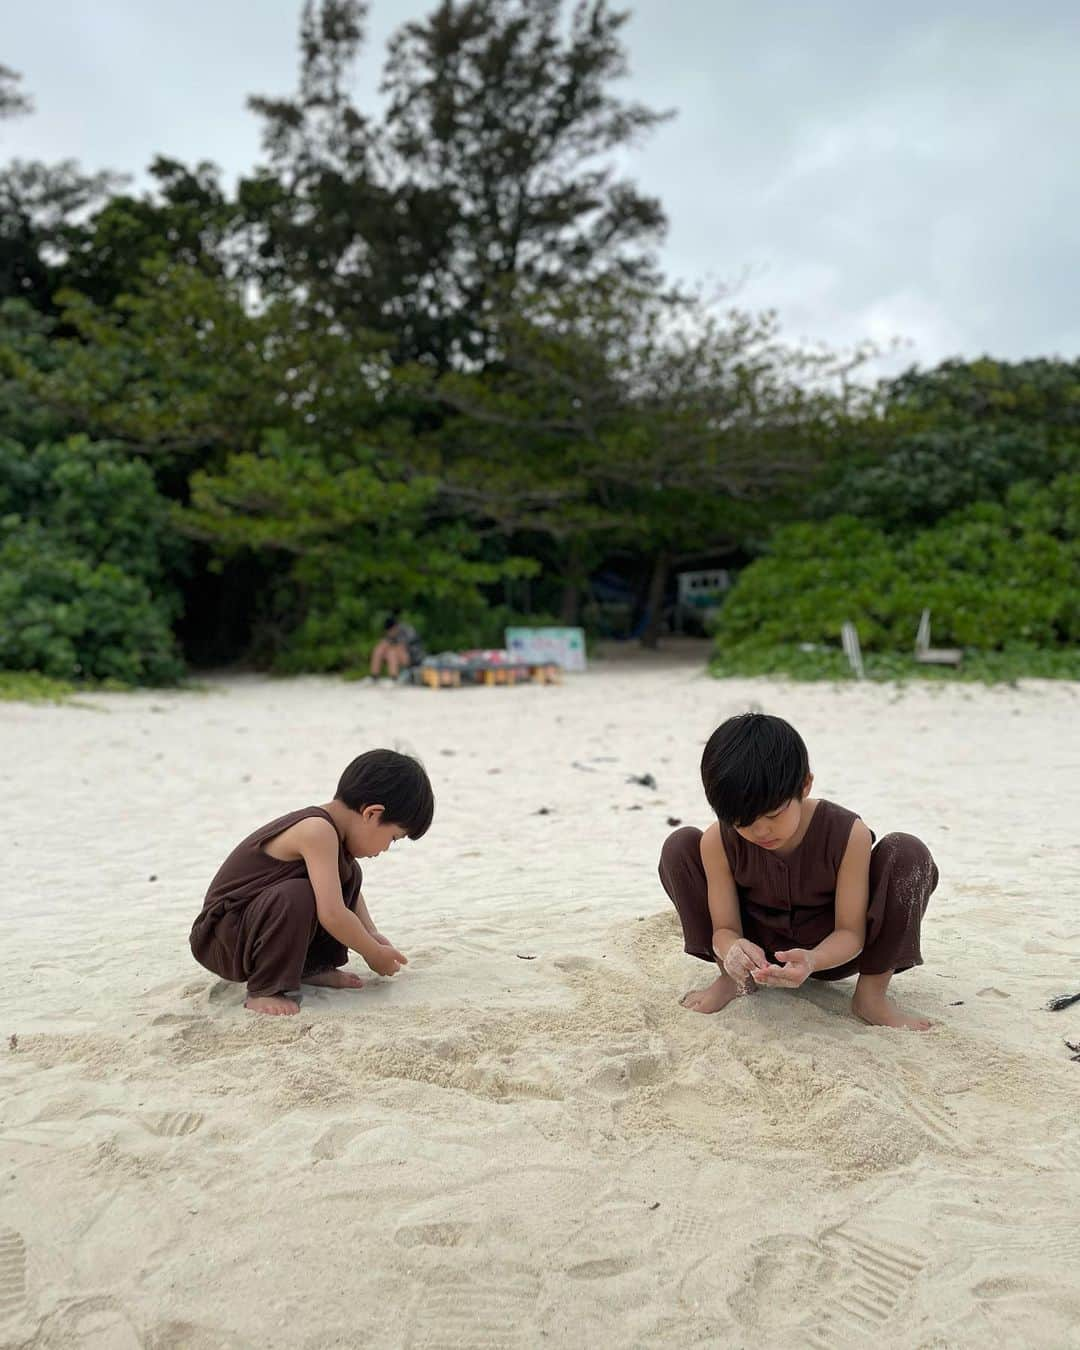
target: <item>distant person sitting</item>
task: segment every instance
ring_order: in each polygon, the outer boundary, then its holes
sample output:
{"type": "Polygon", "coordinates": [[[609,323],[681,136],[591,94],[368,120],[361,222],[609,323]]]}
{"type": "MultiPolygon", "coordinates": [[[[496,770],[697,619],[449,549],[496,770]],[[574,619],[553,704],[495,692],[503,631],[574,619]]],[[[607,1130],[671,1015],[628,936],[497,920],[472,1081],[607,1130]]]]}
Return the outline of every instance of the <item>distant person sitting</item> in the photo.
{"type": "Polygon", "coordinates": [[[390,679],[397,679],[402,672],[412,666],[421,664],[424,654],[423,646],[415,629],[392,614],[385,621],[383,638],[376,644],[371,657],[371,679],[377,678],[384,666],[390,679]]]}

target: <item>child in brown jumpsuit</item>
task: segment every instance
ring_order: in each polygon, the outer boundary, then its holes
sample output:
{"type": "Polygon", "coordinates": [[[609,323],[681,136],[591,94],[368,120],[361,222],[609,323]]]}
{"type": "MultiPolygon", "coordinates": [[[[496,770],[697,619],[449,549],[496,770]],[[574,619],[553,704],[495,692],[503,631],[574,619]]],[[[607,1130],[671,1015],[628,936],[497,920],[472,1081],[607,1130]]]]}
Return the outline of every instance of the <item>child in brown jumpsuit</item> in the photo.
{"type": "Polygon", "coordinates": [[[804,743],[796,731],[780,718],[752,713],[730,718],[713,733],[704,750],[701,769],[706,796],[718,820],[703,832],[687,826],[675,831],[663,845],[659,870],[661,882],[680,915],[686,952],[722,968],[713,984],[684,996],[683,1006],[704,1013],[718,1012],[737,996],[764,986],[796,988],[810,978],[833,980],[859,975],[851,1005],[857,1016],[874,1025],[924,1030],[931,1024],[899,1010],[885,994],[893,974],[921,963],[920,922],[939,878],[927,846],[909,834],[888,834],[878,841],[858,816],[834,803],[809,797],[813,780],[804,743]]]}
{"type": "Polygon", "coordinates": [[[408,960],[375,927],[361,893],[362,874],[356,858],[378,856],[400,838],[419,839],[430,826],[435,801],[426,772],[416,759],[382,748],[358,756],[343,772],[333,801],[291,812],[254,831],[231,852],[213,879],[190,935],[191,951],[200,964],[227,981],[247,982],[246,1009],[276,1015],[298,1013],[301,983],[339,988],[358,988],[364,982],[342,969],[352,948],[378,975],[393,976],[408,960]]]}

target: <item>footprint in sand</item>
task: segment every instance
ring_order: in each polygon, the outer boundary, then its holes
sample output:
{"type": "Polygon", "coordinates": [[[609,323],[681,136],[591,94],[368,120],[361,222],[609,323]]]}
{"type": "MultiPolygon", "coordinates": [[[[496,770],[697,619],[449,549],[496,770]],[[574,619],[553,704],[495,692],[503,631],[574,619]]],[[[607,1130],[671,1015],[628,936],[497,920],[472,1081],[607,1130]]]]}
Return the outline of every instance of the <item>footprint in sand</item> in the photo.
{"type": "Polygon", "coordinates": [[[158,1115],[143,1117],[140,1122],[150,1133],[163,1138],[175,1138],[188,1135],[199,1129],[204,1119],[203,1114],[196,1112],[172,1112],[158,1115]]]}
{"type": "Polygon", "coordinates": [[[710,1244],[717,1244],[725,1236],[726,1226],[714,1211],[691,1205],[679,1205],[670,1218],[671,1246],[691,1249],[706,1248],[710,1244]]]}
{"type": "Polygon", "coordinates": [[[0,1229],[0,1325],[17,1317],[24,1311],[27,1302],[26,1289],[26,1250],[22,1236],[13,1229],[0,1229]]]}
{"type": "Polygon", "coordinates": [[[227,1332],[219,1332],[190,1323],[177,1321],[162,1323],[147,1332],[145,1338],[145,1350],[254,1350],[254,1342],[239,1339],[227,1332]]]}
{"type": "Polygon", "coordinates": [[[1007,999],[1011,997],[1008,993],[992,986],[977,990],[977,996],[983,998],[991,998],[999,1000],[1007,999]]]}
{"type": "Polygon", "coordinates": [[[766,1330],[792,1332],[835,1298],[835,1287],[841,1272],[840,1264],[821,1244],[798,1235],[781,1233],[754,1243],[751,1263],[743,1280],[729,1301],[729,1309],[736,1320],[749,1334],[766,1330]]]}
{"type": "Polygon", "coordinates": [[[497,1285],[476,1285],[462,1279],[446,1285],[428,1285],[424,1287],[402,1344],[410,1350],[428,1350],[432,1347],[468,1346],[472,1350],[507,1350],[511,1347],[535,1344],[531,1334],[540,1287],[534,1277],[522,1275],[502,1281],[497,1285]]]}
{"type": "MultiPolygon", "coordinates": [[[[1063,1270],[1071,1269],[1080,1259],[1080,1232],[1066,1210],[1061,1220],[1033,1214],[1018,1221],[1018,1212],[1023,1213],[1023,1200],[1017,1203],[997,1185],[987,1189],[979,1203],[945,1204],[937,1208],[935,1221],[964,1232],[963,1245],[968,1252],[988,1258],[992,1264],[1015,1268],[1026,1261],[1036,1266],[1050,1265],[1063,1270]]],[[[980,1201],[976,1193],[972,1199],[980,1201]]]]}
{"type": "Polygon", "coordinates": [[[144,1350],[144,1341],[119,1303],[106,1294],[72,1301],[63,1306],[42,1325],[33,1343],[36,1350],[70,1350],[76,1346],[81,1350],[144,1350]]]}
{"type": "Polygon", "coordinates": [[[586,971],[590,971],[602,968],[601,962],[594,958],[573,955],[557,958],[553,963],[556,969],[565,973],[574,974],[586,971]]]}
{"type": "Polygon", "coordinates": [[[911,1092],[900,1095],[898,1101],[899,1108],[909,1119],[913,1119],[931,1143],[950,1149],[955,1149],[963,1145],[954,1111],[943,1102],[939,1101],[931,1089],[927,1089],[921,1094],[911,1092]]]}
{"type": "Polygon", "coordinates": [[[460,1245],[475,1227],[470,1223],[451,1222],[435,1222],[405,1226],[398,1229],[394,1236],[395,1243],[406,1248],[419,1247],[452,1247],[460,1245]]]}
{"type": "Polygon", "coordinates": [[[1001,1335],[1003,1344],[1037,1344],[1031,1330],[1037,1326],[1039,1331],[1038,1344],[1063,1346],[1075,1344],[1075,1331],[1080,1322],[1080,1295],[1061,1281],[1025,1273],[1022,1277],[1010,1275],[1001,1275],[982,1280],[972,1288],[972,1293],[988,1310],[993,1323],[1001,1335]],[[1010,1331],[1014,1339],[1005,1340],[1010,1331]]]}
{"type": "Polygon", "coordinates": [[[842,1273],[819,1319],[808,1336],[806,1344],[818,1350],[836,1350],[837,1345],[866,1344],[873,1338],[886,1342],[898,1310],[910,1293],[913,1284],[928,1262],[928,1256],[914,1249],[884,1240],[873,1234],[841,1229],[829,1234],[821,1244],[835,1259],[842,1273]]]}
{"type": "Polygon", "coordinates": [[[611,1257],[585,1261],[567,1268],[565,1272],[568,1278],[579,1280],[594,1280],[609,1279],[625,1273],[640,1263],[629,1257],[611,1257]]]}
{"type": "Polygon", "coordinates": [[[326,1130],[312,1145],[311,1154],[313,1160],[322,1161],[335,1160],[347,1151],[351,1141],[368,1127],[360,1124],[339,1123],[326,1130]]]}
{"type": "Polygon", "coordinates": [[[462,1201],[469,1204],[470,1210],[503,1233],[511,1232],[526,1240],[527,1234],[522,1222],[525,1215],[546,1232],[569,1233],[580,1228],[583,1215],[591,1212],[604,1185],[604,1178],[570,1169],[525,1166],[510,1170],[498,1169],[472,1180],[462,1201]]]}

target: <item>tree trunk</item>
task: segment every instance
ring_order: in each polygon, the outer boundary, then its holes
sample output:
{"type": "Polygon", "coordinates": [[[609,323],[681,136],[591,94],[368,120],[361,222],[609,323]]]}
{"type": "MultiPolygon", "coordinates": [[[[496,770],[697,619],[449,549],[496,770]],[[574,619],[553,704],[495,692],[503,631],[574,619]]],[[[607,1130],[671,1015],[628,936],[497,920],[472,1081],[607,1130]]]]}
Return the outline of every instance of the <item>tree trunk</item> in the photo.
{"type": "Polygon", "coordinates": [[[570,540],[564,572],[563,594],[560,609],[560,621],[567,626],[577,626],[580,620],[580,600],[584,577],[583,554],[580,540],[570,540]]]}
{"type": "Polygon", "coordinates": [[[658,647],[659,637],[663,614],[663,604],[670,565],[670,555],[664,550],[659,550],[654,558],[646,605],[646,622],[640,640],[643,648],[654,650],[658,647]]]}

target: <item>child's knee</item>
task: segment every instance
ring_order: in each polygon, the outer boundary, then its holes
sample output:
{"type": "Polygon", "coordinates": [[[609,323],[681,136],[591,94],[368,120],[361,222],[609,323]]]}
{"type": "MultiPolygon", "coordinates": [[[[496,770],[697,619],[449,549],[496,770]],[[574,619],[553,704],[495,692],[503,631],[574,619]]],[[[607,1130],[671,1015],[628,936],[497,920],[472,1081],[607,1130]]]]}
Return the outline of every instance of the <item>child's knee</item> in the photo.
{"type": "Polygon", "coordinates": [[[902,879],[905,883],[905,891],[913,886],[929,895],[934,891],[938,882],[938,869],[927,845],[918,837],[902,832],[893,832],[882,837],[873,848],[872,863],[876,862],[878,867],[887,867],[894,886],[902,879]]]}
{"type": "Polygon", "coordinates": [[[669,835],[662,847],[660,858],[660,867],[662,871],[673,867],[677,867],[691,859],[700,863],[700,842],[703,832],[694,826],[682,826],[669,835]]]}
{"type": "Polygon", "coordinates": [[[913,835],[902,832],[892,832],[879,839],[874,848],[874,853],[881,852],[884,856],[889,857],[895,862],[899,861],[917,866],[934,862],[928,848],[922,840],[913,835]]]}
{"type": "Polygon", "coordinates": [[[277,920],[301,930],[311,927],[315,922],[317,909],[314,891],[309,881],[299,878],[280,882],[270,887],[259,897],[264,911],[277,916],[277,920]]]}

